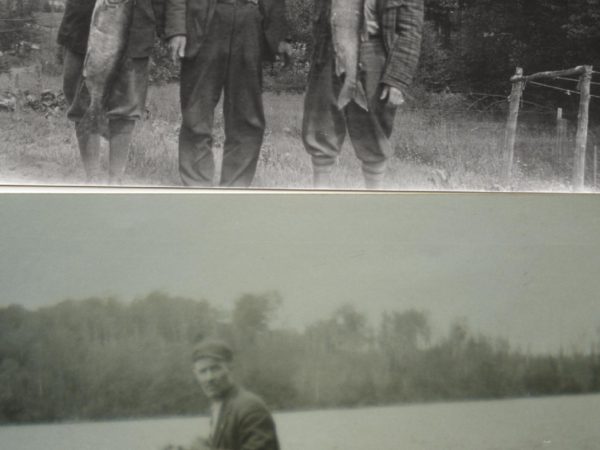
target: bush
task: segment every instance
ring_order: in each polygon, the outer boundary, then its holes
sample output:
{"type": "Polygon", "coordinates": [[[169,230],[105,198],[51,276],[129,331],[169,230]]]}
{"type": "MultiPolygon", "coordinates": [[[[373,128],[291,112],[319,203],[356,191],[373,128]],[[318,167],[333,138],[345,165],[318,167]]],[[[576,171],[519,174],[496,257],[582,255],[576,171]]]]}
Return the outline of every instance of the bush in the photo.
{"type": "Polygon", "coordinates": [[[312,15],[314,0],[287,0],[286,4],[289,29],[288,37],[293,41],[305,43],[309,43],[311,39],[312,25],[312,15]]]}
{"type": "Polygon", "coordinates": [[[174,64],[169,55],[169,50],[165,42],[157,37],[151,57],[149,75],[149,81],[153,84],[163,84],[176,81],[179,79],[179,64],[174,64]]]}

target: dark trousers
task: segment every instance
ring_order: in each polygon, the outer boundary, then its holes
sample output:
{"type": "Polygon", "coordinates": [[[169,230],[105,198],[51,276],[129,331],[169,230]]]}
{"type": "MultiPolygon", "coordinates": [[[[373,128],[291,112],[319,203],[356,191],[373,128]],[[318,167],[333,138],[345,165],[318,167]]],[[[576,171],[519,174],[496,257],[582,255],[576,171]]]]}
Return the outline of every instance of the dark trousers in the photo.
{"type": "Polygon", "coordinates": [[[337,108],[337,99],[343,84],[343,78],[336,76],[335,72],[333,48],[330,41],[318,43],[309,76],[308,87],[305,98],[303,122],[303,141],[306,149],[311,156],[315,175],[329,173],[339,155],[347,131],[356,154],[362,164],[362,168],[366,181],[380,179],[385,171],[387,155],[391,154],[390,141],[396,109],[380,98],[382,90],[380,82],[386,59],[383,43],[379,40],[371,40],[361,44],[360,58],[362,68],[359,75],[367,95],[369,107],[367,112],[352,101],[342,111],[337,108]]]}
{"type": "Polygon", "coordinates": [[[222,171],[219,185],[226,186],[248,187],[251,183],[255,173],[265,128],[265,122],[262,100],[262,48],[263,41],[262,16],[256,4],[237,1],[231,4],[218,3],[207,35],[197,55],[182,61],[180,90],[182,113],[182,123],[179,139],[179,170],[184,185],[209,186],[213,184],[215,165],[212,151],[214,112],[223,91],[224,132],[225,136],[222,171]]]}

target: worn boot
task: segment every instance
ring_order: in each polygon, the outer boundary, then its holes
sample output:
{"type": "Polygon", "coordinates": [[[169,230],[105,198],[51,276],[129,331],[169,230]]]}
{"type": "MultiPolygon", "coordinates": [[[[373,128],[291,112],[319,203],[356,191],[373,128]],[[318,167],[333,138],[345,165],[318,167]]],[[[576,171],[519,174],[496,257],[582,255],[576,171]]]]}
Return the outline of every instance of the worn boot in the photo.
{"type": "Polygon", "coordinates": [[[125,119],[111,119],[109,123],[109,180],[110,184],[121,184],[124,176],[128,158],[130,144],[135,124],[135,120],[125,119]]]}

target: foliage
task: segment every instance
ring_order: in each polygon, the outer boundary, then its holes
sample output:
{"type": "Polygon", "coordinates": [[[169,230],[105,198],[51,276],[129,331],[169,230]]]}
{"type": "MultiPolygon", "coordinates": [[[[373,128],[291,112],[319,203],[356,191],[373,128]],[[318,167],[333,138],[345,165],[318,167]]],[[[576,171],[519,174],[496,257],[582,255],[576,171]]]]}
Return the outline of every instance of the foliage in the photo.
{"type": "Polygon", "coordinates": [[[0,308],[0,422],[16,422],[90,419],[196,413],[207,405],[192,377],[189,356],[195,342],[202,336],[217,334],[229,339],[236,350],[235,369],[242,384],[261,395],[275,408],[351,406],[408,401],[580,393],[600,390],[600,356],[595,349],[588,354],[532,355],[513,350],[506,341],[473,334],[465,322],[456,322],[447,334],[433,342],[429,315],[416,310],[386,312],[377,327],[372,326],[362,312],[349,305],[342,305],[330,317],[311,324],[302,332],[273,328],[272,321],[282,301],[278,293],[240,295],[231,312],[217,310],[207,302],[156,292],[128,303],[109,298],[72,299],[33,312],[17,305],[0,308]]]}
{"type": "Polygon", "coordinates": [[[286,0],[287,17],[289,30],[288,35],[289,39],[293,41],[307,43],[311,40],[312,22],[312,15],[314,0],[286,0]]]}

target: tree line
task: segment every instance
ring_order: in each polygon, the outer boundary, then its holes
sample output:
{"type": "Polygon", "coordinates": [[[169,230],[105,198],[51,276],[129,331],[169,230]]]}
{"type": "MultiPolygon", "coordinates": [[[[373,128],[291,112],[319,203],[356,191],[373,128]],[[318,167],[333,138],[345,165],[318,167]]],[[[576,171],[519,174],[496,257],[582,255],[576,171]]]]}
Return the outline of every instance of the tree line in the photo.
{"type": "Polygon", "coordinates": [[[342,305],[328,318],[314,322],[301,331],[274,327],[272,320],[283,299],[276,293],[241,295],[230,312],[217,308],[206,301],[178,297],[156,292],[130,302],[107,298],[66,301],[32,311],[16,305],[0,308],[0,423],[135,417],[199,413],[207,405],[192,375],[190,356],[194,343],[204,336],[217,334],[230,341],[236,350],[235,370],[241,383],[262,395],[273,408],[294,409],[392,404],[403,402],[489,398],[595,392],[600,390],[600,348],[593,348],[587,353],[562,353],[554,355],[535,355],[513,349],[506,341],[471,332],[464,322],[456,322],[447,335],[434,341],[428,313],[415,310],[385,312],[377,325],[371,325],[364,314],[352,306],[342,305]]]}

